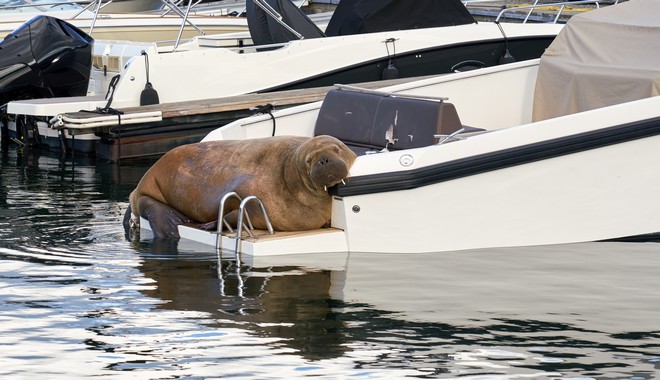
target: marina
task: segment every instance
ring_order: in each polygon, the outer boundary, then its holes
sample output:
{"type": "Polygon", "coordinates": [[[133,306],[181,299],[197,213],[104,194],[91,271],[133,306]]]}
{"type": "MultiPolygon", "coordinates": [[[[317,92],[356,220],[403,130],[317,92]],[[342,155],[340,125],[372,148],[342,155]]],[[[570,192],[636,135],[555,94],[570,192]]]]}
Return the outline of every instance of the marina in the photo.
{"type": "MultiPolygon", "coordinates": [[[[349,14],[350,8],[329,20],[326,34],[293,4],[282,9],[308,36],[300,39],[279,24],[261,24],[258,11],[254,15],[249,36],[222,35],[197,37],[172,49],[162,48],[156,44],[95,42],[93,48],[93,60],[87,92],[56,96],[46,101],[33,94],[20,94],[28,99],[7,102],[7,127],[11,136],[27,144],[42,144],[57,148],[63,145],[71,146],[72,139],[64,129],[53,130],[49,122],[55,117],[70,112],[111,108],[119,110],[128,107],[222,98],[255,93],[264,93],[345,84],[371,82],[385,79],[435,75],[497,65],[505,61],[538,58],[563,26],[556,23],[477,23],[462,4],[456,0],[440,3],[426,1],[424,10],[433,10],[425,19],[419,12],[402,19],[394,26],[386,21],[407,6],[402,2],[390,0],[393,5],[384,12],[374,14],[374,21],[349,14]],[[359,31],[357,25],[369,25],[370,30],[359,31]],[[145,90],[151,96],[144,98],[145,90]],[[420,17],[424,23],[416,23],[420,17]]],[[[76,149],[85,154],[93,154],[98,137],[88,134],[76,138],[76,149]]]]}
{"type": "MultiPolygon", "coordinates": [[[[195,181],[184,174],[195,170],[183,164],[157,181],[160,191],[140,196],[140,202],[132,201],[133,224],[156,235],[179,236],[236,255],[290,254],[315,251],[417,253],[486,248],[529,246],[611,240],[656,241],[660,223],[649,215],[656,214],[655,189],[644,168],[635,169],[636,159],[651,164],[660,160],[654,147],[660,130],[658,84],[660,73],[642,62],[654,62],[653,53],[626,46],[628,38],[655,43],[660,24],[643,16],[660,10],[655,2],[639,0],[596,10],[572,17],[541,58],[424,79],[372,90],[351,86],[337,86],[318,102],[237,120],[210,132],[200,143],[220,147],[222,142],[257,141],[270,137],[304,136],[312,140],[331,135],[358,156],[353,163],[324,151],[319,161],[309,152],[307,166],[301,170],[314,181],[315,170],[336,165],[349,165],[348,174],[327,173],[335,182],[306,185],[303,189],[328,187],[327,205],[332,209],[329,224],[282,233],[262,222],[253,234],[244,214],[269,220],[269,209],[278,207],[268,192],[251,186],[242,176],[216,184],[212,163],[223,160],[195,153],[195,160],[210,163],[206,170],[214,175],[195,181]],[[142,214],[163,207],[157,215],[173,215],[173,208],[185,213],[189,204],[200,203],[215,213],[190,215],[187,223],[163,216],[150,219],[142,214]],[[207,190],[204,197],[190,195],[190,200],[173,205],[188,180],[207,190]],[[441,240],[419,226],[431,226],[444,234],[441,240]],[[228,207],[233,191],[240,202],[228,207]],[[261,209],[254,205],[263,197],[267,199],[261,209]],[[405,219],[416,220],[415,224],[396,224],[405,219]],[[218,220],[217,228],[205,228],[206,224],[218,220]],[[506,87],[506,97],[499,92],[506,87]]],[[[278,191],[291,188],[291,176],[285,176],[281,185],[265,181],[278,191]]],[[[303,166],[296,161],[286,164],[303,166]]]]}
{"type": "MultiPolygon", "coordinates": [[[[308,86],[171,101],[155,73],[143,73],[171,43],[136,42],[113,44],[103,59],[104,44],[90,45],[81,33],[79,55],[88,56],[99,75],[106,64],[112,75],[100,76],[96,95],[81,94],[67,98],[75,106],[35,117],[3,111],[0,162],[0,370],[2,379],[75,379],[79,378],[142,379],[283,379],[322,378],[512,380],[516,379],[653,380],[660,376],[660,254],[653,168],[660,162],[656,147],[660,133],[657,56],[657,0],[630,0],[597,10],[577,11],[567,26],[559,25],[546,54],[475,68],[406,77],[335,81],[308,86]],[[174,227],[181,239],[155,238],[150,224],[165,221],[130,214],[131,196],[165,154],[185,145],[318,135],[333,136],[356,155],[347,179],[323,190],[332,205],[330,224],[317,230],[268,232],[249,225],[262,219],[253,207],[233,221],[220,211],[216,227],[191,223],[174,227]],[[105,92],[112,76],[131,61],[140,63],[139,92],[151,81],[161,100],[155,104],[127,104],[105,92]]],[[[225,165],[195,155],[164,171],[173,177],[191,161],[209,164],[193,174],[200,194],[213,199],[215,188],[202,182],[225,165]]],[[[10,103],[46,109],[63,98],[16,99],[15,93],[0,89],[0,97],[10,103]]],[[[49,18],[45,25],[76,35],[66,25],[49,18]]],[[[263,180],[258,186],[274,195],[285,193],[263,180]]],[[[495,61],[507,54],[501,39],[497,42],[495,61]]],[[[26,72],[14,62],[0,74],[26,72]]],[[[72,89],[49,81],[50,89],[63,93],[72,89]]],[[[276,159],[265,157],[263,167],[275,171],[276,159]]],[[[0,59],[24,50],[0,49],[0,59]]],[[[184,199],[186,205],[202,205],[202,197],[184,199]]],[[[47,74],[59,73],[61,55],[47,74]]],[[[336,163],[308,158],[309,165],[336,163]]],[[[321,4],[334,8],[339,0],[326,0],[321,4]]],[[[503,34],[491,20],[493,36],[503,34]]],[[[504,27],[504,34],[512,38],[514,28],[504,27]]],[[[511,44],[509,54],[521,57],[511,44]]],[[[397,42],[397,57],[405,49],[397,42]]]]}
{"type": "Polygon", "coordinates": [[[358,254],[273,257],[247,262],[237,269],[231,260],[218,261],[213,251],[156,244],[146,241],[135,244],[125,241],[121,220],[128,195],[150,163],[126,160],[120,165],[78,156],[74,161],[61,162],[59,155],[49,151],[36,158],[12,148],[0,159],[0,300],[2,377],[9,379],[42,376],[53,380],[101,376],[109,378],[218,378],[231,376],[252,379],[345,378],[349,377],[450,379],[494,377],[511,379],[612,378],[656,379],[659,368],[660,337],[657,330],[660,246],[654,243],[598,243],[406,255],[358,254]]]}

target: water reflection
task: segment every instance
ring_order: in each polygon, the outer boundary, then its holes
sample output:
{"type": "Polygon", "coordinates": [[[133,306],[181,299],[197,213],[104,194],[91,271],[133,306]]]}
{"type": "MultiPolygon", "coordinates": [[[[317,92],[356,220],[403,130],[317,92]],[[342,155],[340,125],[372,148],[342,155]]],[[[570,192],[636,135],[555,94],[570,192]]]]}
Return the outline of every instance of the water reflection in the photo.
{"type": "Polygon", "coordinates": [[[250,331],[263,338],[276,338],[306,359],[313,360],[340,357],[345,351],[346,337],[341,333],[342,324],[329,297],[331,271],[304,271],[297,267],[256,268],[237,271],[233,263],[223,262],[220,272],[214,263],[206,261],[145,260],[139,268],[146,278],[153,279],[156,285],[153,289],[143,291],[146,295],[166,301],[159,308],[178,310],[194,310],[206,312],[212,320],[210,327],[249,326],[250,331]]]}
{"type": "Polygon", "coordinates": [[[86,250],[86,245],[103,240],[108,233],[114,235],[116,222],[115,218],[125,207],[125,203],[108,201],[112,199],[125,199],[148,166],[143,164],[122,168],[108,163],[96,163],[90,158],[81,157],[73,161],[63,161],[48,155],[42,156],[39,151],[16,152],[4,151],[2,157],[2,175],[0,179],[0,229],[4,241],[13,243],[16,247],[29,250],[86,250]]]}
{"type": "Polygon", "coordinates": [[[30,155],[12,150],[2,155],[0,185],[0,353],[3,359],[0,375],[4,378],[34,377],[59,378],[102,376],[153,378],[297,378],[301,377],[464,378],[471,379],[530,378],[654,379],[660,368],[660,244],[595,243],[548,247],[485,250],[436,254],[395,255],[358,253],[256,258],[238,266],[231,260],[218,261],[213,251],[149,241],[126,241],[121,223],[129,194],[151,162],[127,162],[117,165],[82,157],[63,161],[51,155],[30,155]]]}
{"type": "MultiPolygon", "coordinates": [[[[510,249],[496,249],[429,255],[378,255],[351,255],[342,293],[331,295],[351,304],[358,303],[369,305],[369,310],[387,310],[388,315],[383,324],[401,326],[397,328],[378,327],[372,316],[368,325],[375,327],[375,331],[386,331],[387,341],[401,331],[404,336],[415,336],[414,342],[436,342],[430,346],[421,345],[423,351],[429,350],[453,358],[446,368],[461,373],[544,374],[548,376],[584,376],[596,378],[620,378],[633,375],[641,379],[655,377],[660,349],[660,303],[660,249],[657,244],[630,245],[607,243],[592,243],[563,246],[510,249]]],[[[368,336],[357,341],[369,341],[368,336]]]]}

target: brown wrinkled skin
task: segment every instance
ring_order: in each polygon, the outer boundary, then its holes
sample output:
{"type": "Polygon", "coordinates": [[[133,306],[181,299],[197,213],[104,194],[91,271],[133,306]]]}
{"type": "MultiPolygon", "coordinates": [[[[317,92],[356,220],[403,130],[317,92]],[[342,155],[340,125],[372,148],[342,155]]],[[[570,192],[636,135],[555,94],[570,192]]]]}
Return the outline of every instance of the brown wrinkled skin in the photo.
{"type": "MultiPolygon", "coordinates": [[[[157,161],[145,174],[130,196],[131,210],[138,216],[140,212],[140,199],[146,196],[173,208],[194,221],[201,223],[217,221],[220,198],[226,193],[234,190],[243,198],[254,194],[262,200],[274,229],[281,231],[294,231],[321,228],[329,222],[331,217],[331,197],[324,188],[337,184],[347,177],[348,172],[356,157],[354,153],[338,140],[329,136],[305,137],[280,136],[260,139],[203,142],[181,146],[171,150],[157,161]]],[[[256,202],[251,202],[247,210],[255,228],[266,229],[266,224],[256,202]]],[[[238,201],[229,201],[225,207],[226,212],[234,210],[232,214],[235,223],[238,201]]]]}

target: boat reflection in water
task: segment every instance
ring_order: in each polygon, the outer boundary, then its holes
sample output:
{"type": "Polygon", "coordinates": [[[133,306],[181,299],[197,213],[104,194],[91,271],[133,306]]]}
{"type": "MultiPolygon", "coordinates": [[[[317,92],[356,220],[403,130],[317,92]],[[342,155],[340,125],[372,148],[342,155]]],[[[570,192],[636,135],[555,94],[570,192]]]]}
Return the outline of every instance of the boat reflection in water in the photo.
{"type": "Polygon", "coordinates": [[[145,260],[141,268],[146,277],[154,279],[158,286],[144,294],[166,301],[160,308],[204,311],[212,316],[213,326],[246,325],[260,337],[283,339],[282,344],[309,360],[336,360],[347,356],[354,359],[359,368],[408,370],[414,376],[447,374],[464,375],[578,376],[587,374],[616,378],[634,373],[643,378],[651,378],[660,365],[658,329],[660,276],[660,257],[658,244],[587,243],[581,244],[405,255],[362,253],[248,257],[244,267],[237,268],[233,262],[224,262],[219,272],[209,262],[145,260]]]}
{"type": "Polygon", "coordinates": [[[128,194],[150,164],[130,161],[117,165],[82,157],[64,161],[53,155],[28,155],[10,148],[0,160],[0,355],[3,359],[1,378],[35,377],[58,379],[106,376],[153,378],[300,378],[309,376],[391,378],[599,378],[653,379],[660,368],[660,292],[660,244],[596,243],[420,254],[333,253],[258,257],[239,266],[229,257],[218,262],[214,251],[185,245],[126,240],[121,222],[128,194]]]}

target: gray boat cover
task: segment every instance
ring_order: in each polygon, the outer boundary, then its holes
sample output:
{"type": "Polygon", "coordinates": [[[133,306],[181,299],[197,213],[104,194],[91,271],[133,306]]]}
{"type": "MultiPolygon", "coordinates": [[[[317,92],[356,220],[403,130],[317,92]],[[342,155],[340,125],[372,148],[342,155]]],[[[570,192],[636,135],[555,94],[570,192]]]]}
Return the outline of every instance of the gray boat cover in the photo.
{"type": "Polygon", "coordinates": [[[590,11],[573,16],[541,57],[535,90],[532,120],[537,121],[654,96],[660,95],[660,0],[631,0],[626,2],[590,11]]]}
{"type": "Polygon", "coordinates": [[[448,26],[468,24],[477,22],[460,0],[340,0],[327,27],[325,33],[329,36],[345,35],[411,29],[448,26]]]}
{"type": "MultiPolygon", "coordinates": [[[[263,0],[282,17],[282,21],[302,35],[305,39],[333,36],[399,30],[448,26],[468,24],[476,22],[472,16],[460,0],[341,0],[337,6],[324,34],[304,13],[289,0],[263,0]]],[[[249,29],[253,42],[257,45],[284,43],[298,38],[285,27],[278,22],[252,0],[246,0],[246,13],[249,29]]]]}

